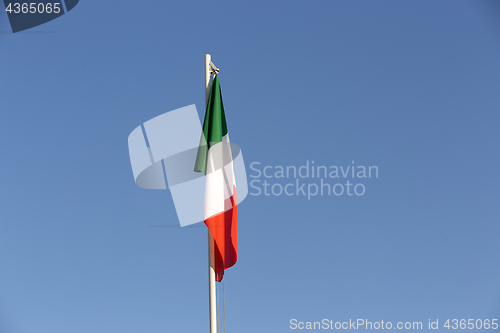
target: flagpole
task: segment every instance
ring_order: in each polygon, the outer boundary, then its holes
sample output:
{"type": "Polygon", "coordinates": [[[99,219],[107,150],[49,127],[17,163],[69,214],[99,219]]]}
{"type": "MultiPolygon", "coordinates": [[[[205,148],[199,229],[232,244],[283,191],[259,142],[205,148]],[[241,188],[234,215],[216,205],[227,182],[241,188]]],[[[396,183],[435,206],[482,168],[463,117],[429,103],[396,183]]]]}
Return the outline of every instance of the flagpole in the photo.
{"type": "MultiPolygon", "coordinates": [[[[217,333],[216,291],[215,268],[214,240],[212,235],[208,227],[208,242],[209,264],[209,305],[210,327],[210,333],[217,333]]],[[[211,64],[211,55],[206,53],[205,58],[205,108],[207,107],[210,90],[211,64]]]]}

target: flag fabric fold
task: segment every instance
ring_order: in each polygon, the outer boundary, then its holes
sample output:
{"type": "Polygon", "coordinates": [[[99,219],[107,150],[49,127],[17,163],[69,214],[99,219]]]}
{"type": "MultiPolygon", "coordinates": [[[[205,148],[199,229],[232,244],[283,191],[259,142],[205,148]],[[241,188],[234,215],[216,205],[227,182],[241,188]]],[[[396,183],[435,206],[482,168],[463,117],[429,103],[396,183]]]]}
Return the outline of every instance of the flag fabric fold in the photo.
{"type": "Polygon", "coordinates": [[[206,177],[204,212],[204,221],[213,236],[214,243],[216,280],[219,282],[223,280],[224,270],[234,265],[237,259],[237,207],[235,178],[233,168],[233,161],[223,105],[222,97],[218,75],[215,75],[212,82],[203,125],[203,131],[201,137],[194,169],[195,171],[204,173],[206,177]]]}

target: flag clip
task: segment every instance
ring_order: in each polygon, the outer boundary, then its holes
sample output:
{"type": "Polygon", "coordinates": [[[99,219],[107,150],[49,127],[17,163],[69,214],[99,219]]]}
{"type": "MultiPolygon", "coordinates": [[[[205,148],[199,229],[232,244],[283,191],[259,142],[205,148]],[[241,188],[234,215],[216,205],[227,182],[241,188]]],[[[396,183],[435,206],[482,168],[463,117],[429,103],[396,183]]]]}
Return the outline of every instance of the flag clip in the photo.
{"type": "Polygon", "coordinates": [[[212,74],[216,74],[221,70],[219,69],[214,65],[212,61],[210,61],[210,65],[211,69],[210,73],[212,74]]]}

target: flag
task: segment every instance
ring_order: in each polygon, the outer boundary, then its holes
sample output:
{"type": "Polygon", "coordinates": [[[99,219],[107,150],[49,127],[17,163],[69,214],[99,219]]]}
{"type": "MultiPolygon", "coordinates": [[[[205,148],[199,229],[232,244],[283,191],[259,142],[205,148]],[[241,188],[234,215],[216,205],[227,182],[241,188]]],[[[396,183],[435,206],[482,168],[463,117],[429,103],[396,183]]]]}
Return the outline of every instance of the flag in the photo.
{"type": "Polygon", "coordinates": [[[235,178],[233,168],[233,161],[219,82],[218,75],[215,75],[212,82],[203,125],[203,130],[198,151],[194,171],[203,172],[206,176],[204,211],[204,221],[213,236],[215,257],[215,268],[216,280],[220,283],[224,274],[224,270],[234,265],[237,259],[237,207],[235,178]]]}

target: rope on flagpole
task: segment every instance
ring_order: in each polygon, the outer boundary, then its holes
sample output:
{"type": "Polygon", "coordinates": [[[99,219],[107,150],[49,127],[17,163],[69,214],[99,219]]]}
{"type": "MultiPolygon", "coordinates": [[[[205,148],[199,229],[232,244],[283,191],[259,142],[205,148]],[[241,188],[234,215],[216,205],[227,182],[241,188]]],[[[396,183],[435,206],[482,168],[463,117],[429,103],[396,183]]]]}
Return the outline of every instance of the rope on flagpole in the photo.
{"type": "Polygon", "coordinates": [[[223,320],[224,328],[224,333],[226,333],[226,329],[225,312],[225,292],[224,283],[224,279],[222,280],[223,294],[223,314],[224,322],[223,320]]]}
{"type": "Polygon", "coordinates": [[[220,325],[220,324],[219,317],[220,319],[219,312],[219,291],[218,284],[216,281],[216,292],[217,308],[217,331],[219,331],[220,325]]]}
{"type": "MultiPolygon", "coordinates": [[[[218,328],[217,315],[217,286],[215,268],[215,255],[214,250],[215,244],[213,236],[208,228],[208,232],[209,276],[209,299],[210,329],[210,333],[217,333],[218,328]]],[[[205,108],[208,102],[210,90],[211,72],[212,72],[211,63],[211,58],[210,54],[206,54],[205,57],[205,108]]]]}
{"type": "MultiPolygon", "coordinates": [[[[219,300],[220,299],[219,292],[218,283],[216,282],[216,292],[217,314],[217,331],[218,331],[220,327],[219,300]]],[[[210,71],[209,70],[210,76],[210,81],[212,75],[216,75],[219,73],[220,69],[215,66],[211,60],[211,57],[208,58],[208,63],[210,71]]],[[[223,292],[222,290],[223,296],[223,319],[224,333],[226,332],[225,311],[225,299],[224,278],[222,281],[223,292]]],[[[226,185],[228,187],[228,181],[228,180],[223,168],[223,173],[226,185]]],[[[228,188],[227,189],[229,194],[231,192],[229,188],[228,188]]]]}

